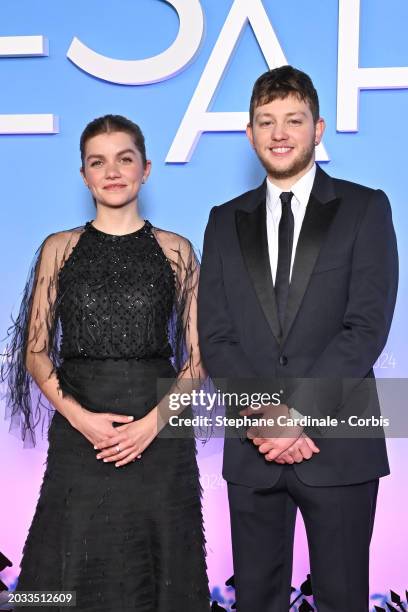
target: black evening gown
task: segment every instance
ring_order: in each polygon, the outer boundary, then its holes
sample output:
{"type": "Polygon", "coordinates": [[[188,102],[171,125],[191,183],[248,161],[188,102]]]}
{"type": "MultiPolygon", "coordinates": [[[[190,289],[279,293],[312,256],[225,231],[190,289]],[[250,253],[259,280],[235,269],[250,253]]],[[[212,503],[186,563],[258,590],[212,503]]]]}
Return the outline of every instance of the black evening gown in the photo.
{"type": "MultiPolygon", "coordinates": [[[[46,469],[37,506],[24,549],[17,590],[76,591],[76,610],[94,612],[204,612],[209,610],[209,596],[205,562],[200,489],[194,438],[156,438],[144,452],[141,459],[119,468],[96,460],[93,446],[56,411],[48,431],[49,446],[46,469]]],[[[172,349],[169,343],[169,322],[174,315],[176,296],[175,272],[164,253],[150,223],[146,221],[140,230],[124,236],[115,236],[99,231],[89,223],[79,231],[75,244],[59,268],[55,295],[54,330],[60,325],[57,373],[61,390],[89,410],[133,415],[137,420],[157,404],[156,378],[174,379],[175,371],[171,361],[172,349]]]]}

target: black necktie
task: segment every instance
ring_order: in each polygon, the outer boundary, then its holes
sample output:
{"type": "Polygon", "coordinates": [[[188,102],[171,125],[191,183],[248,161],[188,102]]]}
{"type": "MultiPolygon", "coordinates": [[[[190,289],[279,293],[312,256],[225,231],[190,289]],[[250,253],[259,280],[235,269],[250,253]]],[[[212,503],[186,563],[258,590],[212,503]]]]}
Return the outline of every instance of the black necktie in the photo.
{"type": "Polygon", "coordinates": [[[278,262],[275,283],[275,291],[279,318],[281,326],[281,331],[283,331],[284,320],[285,316],[289,289],[290,270],[292,251],[294,227],[294,219],[291,207],[292,192],[281,192],[280,197],[282,205],[282,213],[279,225],[278,248],[278,262]]]}

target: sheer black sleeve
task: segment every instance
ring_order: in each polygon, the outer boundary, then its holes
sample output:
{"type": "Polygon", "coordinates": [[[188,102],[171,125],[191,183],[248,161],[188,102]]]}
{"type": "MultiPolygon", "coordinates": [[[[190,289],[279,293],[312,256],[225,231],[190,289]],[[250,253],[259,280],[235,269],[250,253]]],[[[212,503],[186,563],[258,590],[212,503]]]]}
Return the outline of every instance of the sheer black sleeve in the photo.
{"type": "Polygon", "coordinates": [[[199,275],[199,263],[192,244],[186,239],[176,234],[155,228],[154,233],[165,255],[173,269],[176,289],[174,308],[169,327],[169,338],[173,353],[175,369],[181,377],[203,380],[206,375],[204,371],[199,349],[197,322],[197,298],[199,275]]]}
{"type": "Polygon", "coordinates": [[[19,313],[7,333],[7,345],[3,355],[1,374],[5,398],[5,417],[10,420],[10,431],[21,436],[25,447],[33,447],[36,442],[36,431],[39,427],[43,433],[48,426],[53,413],[53,408],[41,391],[41,385],[52,376],[59,362],[59,334],[58,305],[60,298],[58,291],[58,278],[60,269],[72,251],[81,233],[81,229],[53,234],[46,238],[36,253],[23,294],[19,313]]]}

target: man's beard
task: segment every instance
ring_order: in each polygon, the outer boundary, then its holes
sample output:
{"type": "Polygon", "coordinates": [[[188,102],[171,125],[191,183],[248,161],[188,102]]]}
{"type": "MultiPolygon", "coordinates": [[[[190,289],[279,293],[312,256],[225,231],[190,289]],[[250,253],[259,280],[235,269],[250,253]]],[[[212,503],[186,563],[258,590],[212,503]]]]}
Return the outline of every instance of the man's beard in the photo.
{"type": "Polygon", "coordinates": [[[258,155],[259,159],[270,177],[278,180],[281,179],[290,178],[296,176],[308,167],[314,156],[315,148],[314,142],[312,143],[309,148],[304,150],[297,159],[293,160],[292,164],[286,168],[281,170],[273,165],[267,160],[263,159],[258,155]]]}

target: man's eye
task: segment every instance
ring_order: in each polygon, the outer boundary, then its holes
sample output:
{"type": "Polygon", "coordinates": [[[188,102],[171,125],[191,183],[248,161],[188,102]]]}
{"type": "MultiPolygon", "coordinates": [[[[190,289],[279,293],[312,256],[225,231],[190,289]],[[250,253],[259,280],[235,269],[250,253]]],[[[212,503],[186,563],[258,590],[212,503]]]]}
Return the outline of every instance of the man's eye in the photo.
{"type": "Polygon", "coordinates": [[[121,157],[121,161],[125,163],[131,163],[133,161],[131,157],[127,156],[122,158],[121,157]]]}
{"type": "Polygon", "coordinates": [[[96,167],[101,165],[102,163],[102,161],[100,160],[95,160],[91,162],[90,166],[92,167],[96,167]]]}
{"type": "Polygon", "coordinates": [[[266,127],[272,124],[271,123],[270,121],[263,121],[260,123],[261,127],[266,127]]]}
{"type": "Polygon", "coordinates": [[[301,120],[297,119],[293,119],[288,122],[292,125],[300,125],[302,123],[301,120]]]}

